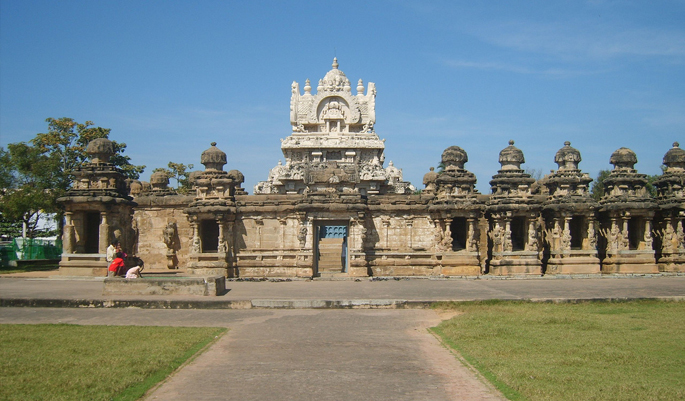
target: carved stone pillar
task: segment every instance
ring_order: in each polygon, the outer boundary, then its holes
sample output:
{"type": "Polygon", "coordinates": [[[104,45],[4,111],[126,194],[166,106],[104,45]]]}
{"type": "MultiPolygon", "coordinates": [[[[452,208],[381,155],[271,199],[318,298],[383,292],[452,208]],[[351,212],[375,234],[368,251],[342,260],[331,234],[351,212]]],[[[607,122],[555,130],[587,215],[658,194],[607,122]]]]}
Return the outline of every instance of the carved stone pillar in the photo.
{"type": "Polygon", "coordinates": [[[201,253],[202,249],[202,245],[200,236],[199,231],[198,223],[196,219],[193,219],[190,224],[191,225],[192,233],[192,243],[191,252],[194,253],[201,253]]]}
{"type": "Polygon", "coordinates": [[[443,237],[443,244],[445,251],[451,251],[454,249],[452,248],[453,240],[451,230],[451,226],[453,219],[449,218],[444,220],[445,222],[445,229],[443,237]]]}
{"type": "Polygon", "coordinates": [[[535,252],[539,251],[537,231],[535,225],[535,219],[531,218],[528,225],[528,233],[526,243],[526,247],[525,247],[527,251],[535,251],[535,252]]]}
{"type": "Polygon", "coordinates": [[[75,229],[72,220],[73,212],[66,212],[65,215],[66,222],[64,227],[63,236],[63,252],[67,254],[74,253],[75,239],[75,229]]]}
{"type": "Polygon", "coordinates": [[[570,222],[572,218],[571,216],[564,216],[564,223],[562,235],[561,240],[561,250],[565,252],[571,250],[571,239],[570,222]]]}
{"type": "Polygon", "coordinates": [[[407,217],[405,221],[406,221],[406,225],[408,230],[408,248],[411,249],[413,248],[413,221],[411,217],[407,217]]]}
{"type": "Polygon", "coordinates": [[[645,219],[644,228],[644,235],[643,239],[644,243],[644,249],[648,250],[652,250],[653,246],[652,226],[652,222],[651,219],[647,218],[645,219]]]}
{"type": "Polygon", "coordinates": [[[98,253],[106,253],[106,250],[109,245],[110,241],[109,234],[109,225],[107,219],[107,212],[100,212],[101,220],[99,230],[99,248],[98,253]]]}
{"type": "Polygon", "coordinates": [[[504,219],[504,227],[503,240],[502,244],[503,252],[510,252],[513,250],[513,246],[511,238],[511,219],[507,217],[507,218],[504,219]]]}
{"type": "Polygon", "coordinates": [[[227,242],[225,238],[225,221],[222,219],[217,219],[218,226],[219,230],[218,237],[218,243],[217,252],[221,254],[227,254],[228,252],[228,246],[227,242]]]}
{"type": "Polygon", "coordinates": [[[585,248],[583,249],[593,249],[593,250],[597,248],[597,241],[595,225],[595,220],[593,219],[589,219],[588,221],[587,238],[587,244],[585,248]]]}
{"type": "Polygon", "coordinates": [[[468,230],[467,233],[466,248],[467,252],[473,252],[477,251],[477,240],[478,242],[476,225],[477,223],[475,218],[471,217],[467,219],[468,230]]]}
{"type": "Polygon", "coordinates": [[[279,234],[279,243],[280,249],[285,249],[286,230],[287,226],[287,219],[285,218],[280,218],[278,219],[280,227],[281,228],[279,234]]]}

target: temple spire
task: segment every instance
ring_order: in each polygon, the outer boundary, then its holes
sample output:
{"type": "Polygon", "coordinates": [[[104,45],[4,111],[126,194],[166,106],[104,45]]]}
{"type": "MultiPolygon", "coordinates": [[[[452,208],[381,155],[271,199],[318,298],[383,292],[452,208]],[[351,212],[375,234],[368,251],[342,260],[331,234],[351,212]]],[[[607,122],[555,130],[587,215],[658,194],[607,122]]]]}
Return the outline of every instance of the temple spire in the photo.
{"type": "Polygon", "coordinates": [[[337,57],[334,57],[333,63],[332,66],[333,69],[338,69],[339,63],[338,65],[337,57]]]}

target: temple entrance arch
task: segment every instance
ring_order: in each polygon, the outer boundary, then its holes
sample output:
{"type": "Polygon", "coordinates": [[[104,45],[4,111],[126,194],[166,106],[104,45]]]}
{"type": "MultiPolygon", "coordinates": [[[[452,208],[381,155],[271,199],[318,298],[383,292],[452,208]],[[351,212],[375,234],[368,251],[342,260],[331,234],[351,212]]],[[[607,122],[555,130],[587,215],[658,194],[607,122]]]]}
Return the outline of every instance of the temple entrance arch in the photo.
{"type": "Polygon", "coordinates": [[[327,274],[343,273],[348,271],[348,249],[349,221],[318,221],[315,226],[315,245],[316,275],[327,274]]]}

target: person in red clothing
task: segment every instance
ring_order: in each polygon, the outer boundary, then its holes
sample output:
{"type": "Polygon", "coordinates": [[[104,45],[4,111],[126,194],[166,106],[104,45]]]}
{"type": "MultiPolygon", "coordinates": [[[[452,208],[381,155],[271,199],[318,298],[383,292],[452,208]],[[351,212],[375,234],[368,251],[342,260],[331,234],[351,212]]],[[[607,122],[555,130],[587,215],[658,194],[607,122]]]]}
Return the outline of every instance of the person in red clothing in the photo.
{"type": "Polygon", "coordinates": [[[108,273],[108,277],[112,277],[120,275],[121,271],[124,266],[124,256],[123,252],[117,252],[114,259],[110,265],[109,264],[108,273]]]}

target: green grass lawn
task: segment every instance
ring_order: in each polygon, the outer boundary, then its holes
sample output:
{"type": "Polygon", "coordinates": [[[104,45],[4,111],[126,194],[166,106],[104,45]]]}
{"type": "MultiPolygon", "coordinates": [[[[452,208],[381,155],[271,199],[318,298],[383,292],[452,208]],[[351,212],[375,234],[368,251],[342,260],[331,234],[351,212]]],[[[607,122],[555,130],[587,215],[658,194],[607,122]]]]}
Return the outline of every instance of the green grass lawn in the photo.
{"type": "Polygon", "coordinates": [[[441,304],[436,307],[455,309],[462,313],[432,329],[448,344],[455,349],[511,400],[685,400],[685,302],[650,301],[566,303],[493,302],[441,304]]]}
{"type": "Polygon", "coordinates": [[[124,326],[83,326],[59,324],[55,325],[0,325],[0,400],[135,400],[208,344],[227,331],[222,328],[156,327],[124,326]]]}

